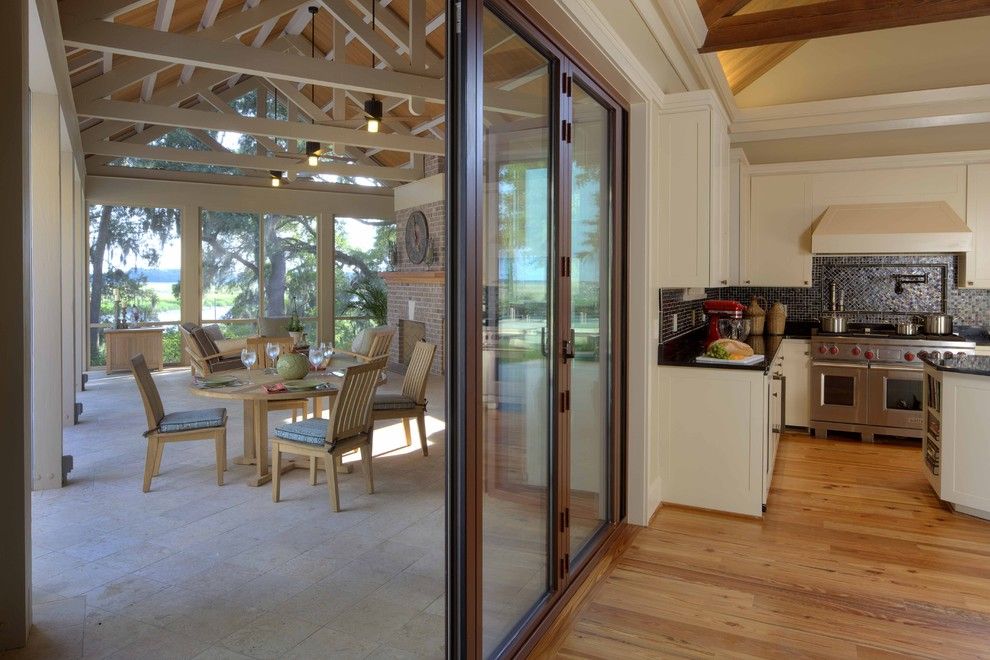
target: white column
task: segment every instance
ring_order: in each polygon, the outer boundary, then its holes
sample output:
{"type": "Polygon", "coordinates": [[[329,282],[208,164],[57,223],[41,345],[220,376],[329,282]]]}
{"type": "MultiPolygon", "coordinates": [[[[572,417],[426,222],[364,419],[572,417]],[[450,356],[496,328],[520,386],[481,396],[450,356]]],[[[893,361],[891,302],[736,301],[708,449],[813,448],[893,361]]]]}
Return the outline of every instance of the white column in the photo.
{"type": "Polygon", "coordinates": [[[60,286],[61,308],[61,380],[61,421],[62,427],[72,426],[74,422],[76,354],[74,282],[76,266],[76,260],[81,256],[75,249],[74,237],[76,217],[74,184],[76,179],[74,158],[71,151],[62,151],[60,155],[61,160],[60,181],[60,255],[61,279],[60,286]]]}
{"type": "Polygon", "coordinates": [[[31,422],[33,445],[32,489],[41,490],[61,487],[62,434],[61,409],[62,352],[61,297],[60,144],[60,122],[58,97],[53,94],[31,93],[30,186],[31,196],[30,241],[30,306],[31,422]]]}
{"type": "MultiPolygon", "coordinates": [[[[187,204],[181,207],[181,217],[180,221],[181,233],[181,251],[180,316],[181,322],[200,323],[202,310],[201,297],[202,293],[201,288],[200,265],[201,259],[200,248],[199,207],[187,204]]],[[[187,357],[183,351],[181,363],[188,364],[187,357]]]]}
{"type": "Polygon", "coordinates": [[[85,198],[84,184],[78,169],[74,169],[73,176],[74,181],[73,192],[73,232],[74,274],[73,294],[75,302],[75,370],[73,384],[76,391],[80,391],[82,374],[88,369],[89,357],[87,352],[88,320],[87,293],[88,289],[88,210],[85,198]]]}

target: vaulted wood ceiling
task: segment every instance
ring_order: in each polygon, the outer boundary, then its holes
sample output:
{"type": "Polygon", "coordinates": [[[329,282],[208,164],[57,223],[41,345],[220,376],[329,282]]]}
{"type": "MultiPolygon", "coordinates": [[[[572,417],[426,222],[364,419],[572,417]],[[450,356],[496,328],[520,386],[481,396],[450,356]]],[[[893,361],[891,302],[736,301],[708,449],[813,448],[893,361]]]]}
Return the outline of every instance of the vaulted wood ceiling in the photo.
{"type": "Polygon", "coordinates": [[[812,39],[986,16],[990,16],[990,3],[983,0],[864,0],[698,0],[699,7],[708,27],[708,34],[700,52],[717,52],[732,93],[739,93],[790,56],[812,39]]]}
{"type": "Polygon", "coordinates": [[[121,157],[214,165],[239,169],[249,176],[264,178],[269,168],[292,173],[376,178],[392,183],[421,178],[424,154],[442,154],[444,133],[443,75],[445,1],[437,0],[60,0],[59,7],[68,64],[89,172],[108,173],[107,164],[121,157]],[[229,106],[229,102],[255,89],[288,108],[288,121],[241,116],[229,106]],[[185,128],[210,150],[165,150],[148,144],[177,127],[185,128]],[[257,154],[233,153],[210,136],[211,129],[233,131],[253,136],[259,146],[257,154]],[[334,155],[312,169],[294,146],[304,139],[335,144],[334,155]],[[382,130],[378,135],[367,133],[363,103],[373,94],[384,101],[385,114],[382,130]],[[318,6],[312,42],[309,6],[318,6]],[[371,2],[377,2],[375,30],[370,26],[371,2]]]}

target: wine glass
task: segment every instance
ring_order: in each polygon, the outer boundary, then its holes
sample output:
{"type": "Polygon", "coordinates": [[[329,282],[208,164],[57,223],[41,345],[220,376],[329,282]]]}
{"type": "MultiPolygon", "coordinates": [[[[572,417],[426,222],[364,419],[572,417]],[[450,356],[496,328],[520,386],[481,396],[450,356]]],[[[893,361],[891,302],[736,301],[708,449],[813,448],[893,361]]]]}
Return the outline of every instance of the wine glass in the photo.
{"type": "Polygon", "coordinates": [[[276,361],[280,353],[281,349],[280,345],[276,342],[267,342],[266,347],[266,353],[271,363],[271,368],[267,371],[270,373],[276,373],[276,361]]]}
{"type": "Polygon", "coordinates": [[[257,361],[257,352],[248,348],[244,348],[241,352],[241,360],[244,365],[246,369],[250,370],[257,361]]]}
{"type": "Polygon", "coordinates": [[[308,357],[310,363],[315,371],[318,371],[320,365],[324,359],[324,354],[320,347],[316,345],[312,345],[309,350],[308,357]]]}
{"type": "Polygon", "coordinates": [[[332,343],[326,342],[321,345],[323,349],[325,358],[328,360],[332,359],[335,353],[335,349],[332,343]]]}

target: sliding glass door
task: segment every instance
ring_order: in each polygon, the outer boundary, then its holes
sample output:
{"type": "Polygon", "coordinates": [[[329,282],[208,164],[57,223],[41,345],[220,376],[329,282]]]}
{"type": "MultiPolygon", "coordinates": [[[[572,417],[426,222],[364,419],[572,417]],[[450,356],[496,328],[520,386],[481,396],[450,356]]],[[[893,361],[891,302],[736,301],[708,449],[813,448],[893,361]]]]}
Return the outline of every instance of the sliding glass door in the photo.
{"type": "Polygon", "coordinates": [[[519,650],[525,638],[565,593],[620,520],[617,410],[622,398],[617,384],[616,347],[620,317],[618,251],[622,109],[579,66],[505,1],[485,3],[477,28],[482,110],[478,118],[477,213],[466,222],[477,222],[477,263],[466,264],[476,275],[476,285],[464,292],[481,306],[476,326],[466,328],[481,360],[477,363],[478,400],[464,402],[477,407],[477,478],[465,488],[477,488],[477,575],[475,648],[486,657],[519,650]]]}

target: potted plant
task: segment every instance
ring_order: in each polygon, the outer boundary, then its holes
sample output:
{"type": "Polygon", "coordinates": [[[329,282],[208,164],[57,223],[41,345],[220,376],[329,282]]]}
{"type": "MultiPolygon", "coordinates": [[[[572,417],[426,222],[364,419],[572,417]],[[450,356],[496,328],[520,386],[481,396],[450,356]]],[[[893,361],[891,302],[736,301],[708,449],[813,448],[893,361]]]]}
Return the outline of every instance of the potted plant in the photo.
{"type": "Polygon", "coordinates": [[[286,327],[288,334],[292,337],[294,346],[301,346],[305,340],[305,334],[303,331],[303,326],[297,312],[293,312],[288,321],[286,327]]]}

